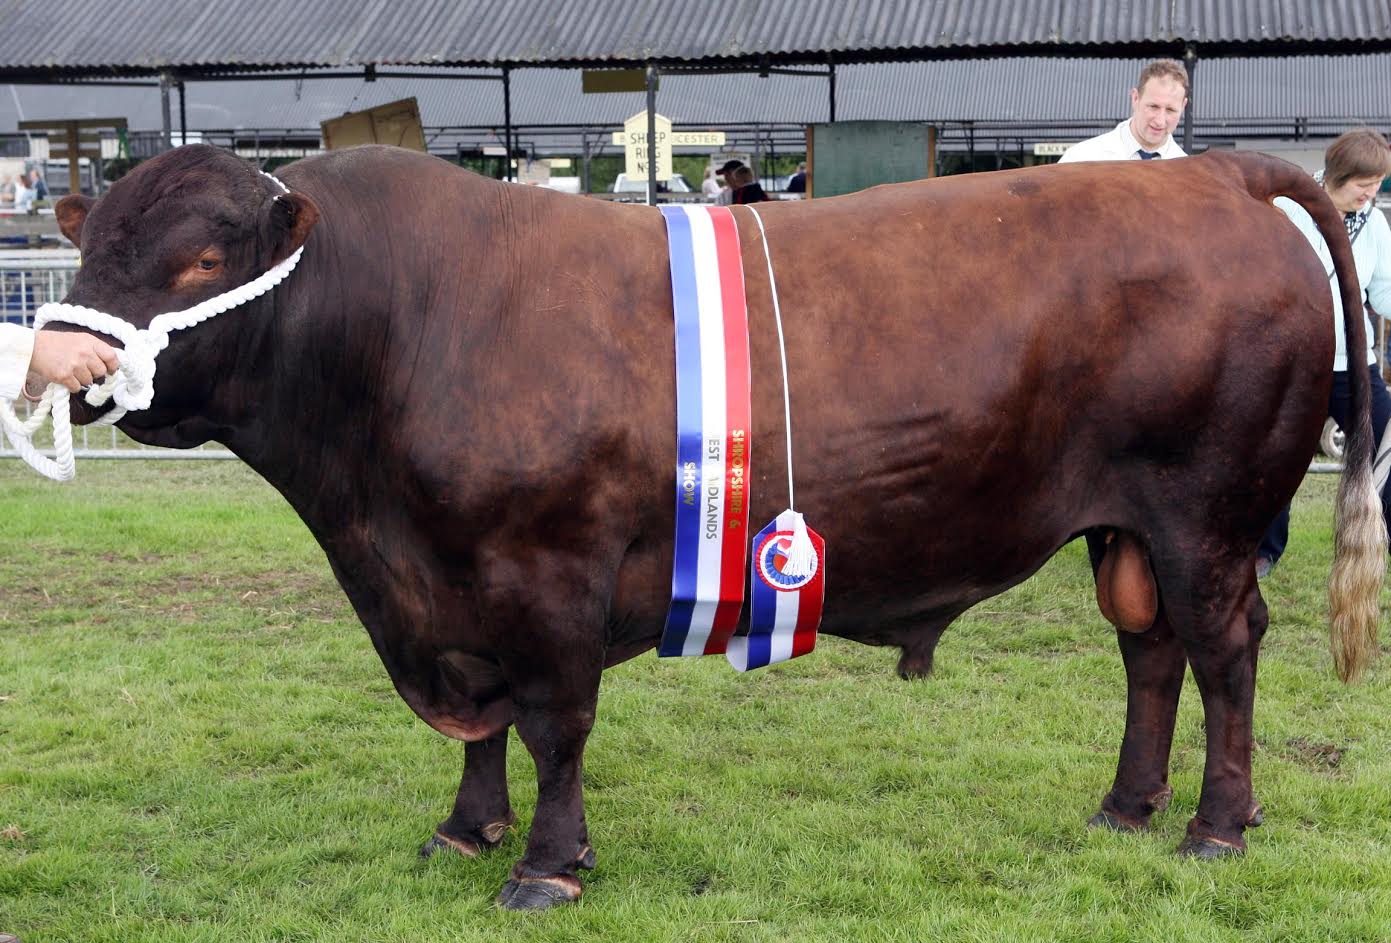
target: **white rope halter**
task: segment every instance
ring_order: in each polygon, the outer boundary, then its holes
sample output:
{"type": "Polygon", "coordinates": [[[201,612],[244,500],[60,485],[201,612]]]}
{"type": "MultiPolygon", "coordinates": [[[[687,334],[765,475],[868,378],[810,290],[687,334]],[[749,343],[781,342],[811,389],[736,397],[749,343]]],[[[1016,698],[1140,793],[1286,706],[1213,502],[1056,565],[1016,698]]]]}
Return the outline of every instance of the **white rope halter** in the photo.
{"type": "MultiPolygon", "coordinates": [[[[49,322],[72,323],[121,340],[125,349],[117,351],[119,369],[102,383],[87,390],[84,401],[97,408],[113,398],[116,405],[93,424],[115,424],[128,412],[148,408],[153,398],[157,355],[168,346],[170,332],[192,326],[258,297],[275,287],[291,273],[304,253],[302,244],[293,254],[252,281],[184,310],[157,315],[143,331],[118,317],[86,307],[57,302],[44,304],[36,311],[33,327],[36,331],[49,322]]],[[[57,481],[71,480],[75,473],[68,389],[56,383],[49,385],[28,420],[21,423],[15,413],[13,400],[0,398],[0,425],[22,459],[38,472],[57,481]],[[53,419],[55,459],[48,459],[33,445],[32,438],[50,412],[53,419]]],[[[287,194],[289,189],[276,177],[261,172],[287,194]]]]}

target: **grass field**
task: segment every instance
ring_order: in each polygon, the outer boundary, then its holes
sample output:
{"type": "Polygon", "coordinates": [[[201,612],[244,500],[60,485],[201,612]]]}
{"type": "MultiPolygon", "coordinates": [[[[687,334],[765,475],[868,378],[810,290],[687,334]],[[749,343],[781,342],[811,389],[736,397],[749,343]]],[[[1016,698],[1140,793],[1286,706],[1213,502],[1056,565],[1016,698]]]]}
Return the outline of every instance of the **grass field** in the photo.
{"type": "Polygon", "coordinates": [[[424,726],[398,698],[309,534],[276,493],[237,463],[85,462],[71,486],[47,484],[13,461],[0,466],[0,928],[26,941],[452,941],[456,940],[1391,941],[1391,662],[1381,661],[1363,685],[1345,688],[1333,677],[1326,642],[1324,587],[1329,563],[1332,476],[1310,477],[1297,501],[1292,551],[1264,586],[1272,611],[1257,695],[1255,785],[1267,814],[1244,859],[1202,864],[1173,856],[1196,802],[1203,758],[1202,717],[1189,679],[1174,744],[1174,803],[1147,834],[1119,835],[1084,828],[1112,778],[1126,702],[1122,664],[1095,604],[1084,549],[1070,545],[1033,580],[971,612],[945,635],[933,679],[905,684],[892,673],[897,653],[825,638],[810,658],[742,677],[717,658],[660,662],[650,653],[608,672],[585,767],[588,822],[599,860],[580,903],[538,916],[500,912],[491,902],[523,847],[535,794],[532,763],[514,737],[509,759],[517,828],[490,857],[417,859],[416,849],[451,807],[463,749],[424,726]]]}

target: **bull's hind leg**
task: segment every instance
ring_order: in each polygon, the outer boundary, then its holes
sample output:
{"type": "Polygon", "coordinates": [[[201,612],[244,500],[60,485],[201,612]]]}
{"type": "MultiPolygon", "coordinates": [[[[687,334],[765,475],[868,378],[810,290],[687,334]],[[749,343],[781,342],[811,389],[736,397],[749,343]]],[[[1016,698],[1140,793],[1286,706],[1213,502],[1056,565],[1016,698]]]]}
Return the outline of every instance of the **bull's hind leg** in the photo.
{"type": "Polygon", "coordinates": [[[1254,693],[1258,650],[1268,619],[1248,552],[1215,559],[1168,560],[1168,573],[1162,562],[1156,567],[1161,593],[1173,627],[1184,647],[1204,704],[1207,749],[1201,798],[1179,853],[1199,857],[1216,857],[1245,851],[1244,829],[1259,822],[1260,814],[1252,793],[1251,770],[1254,693]]]}
{"type": "Polygon", "coordinates": [[[1183,649],[1161,609],[1152,628],[1141,634],[1118,630],[1117,637],[1127,673],[1127,719],[1114,784],[1089,824],[1121,830],[1142,830],[1148,827],[1152,814],[1165,810],[1172,794],[1168,774],[1172,738],[1186,663],[1183,649]]]}
{"type": "MultiPolygon", "coordinates": [[[[1186,663],[1183,649],[1161,607],[1147,632],[1117,630],[1117,639],[1127,674],[1127,719],[1114,782],[1097,813],[1088,823],[1094,827],[1107,827],[1119,830],[1144,830],[1154,813],[1165,810],[1172,794],[1168,774],[1173,731],[1186,663]]],[[[1093,571],[1098,577],[1109,546],[1104,534],[1088,533],[1087,540],[1093,571]]]]}
{"type": "Polygon", "coordinates": [[[962,607],[954,607],[949,610],[934,612],[924,617],[922,621],[903,631],[897,643],[901,646],[902,653],[897,666],[897,675],[906,680],[925,678],[931,674],[934,662],[935,650],[942,635],[952,622],[966,610],[962,607]]]}
{"type": "Polygon", "coordinates": [[[472,858],[500,844],[508,828],[516,819],[509,802],[506,769],[507,732],[505,728],[501,733],[480,741],[465,743],[465,766],[452,814],[436,828],[435,835],[421,848],[421,856],[428,857],[440,849],[448,849],[472,858]]]}

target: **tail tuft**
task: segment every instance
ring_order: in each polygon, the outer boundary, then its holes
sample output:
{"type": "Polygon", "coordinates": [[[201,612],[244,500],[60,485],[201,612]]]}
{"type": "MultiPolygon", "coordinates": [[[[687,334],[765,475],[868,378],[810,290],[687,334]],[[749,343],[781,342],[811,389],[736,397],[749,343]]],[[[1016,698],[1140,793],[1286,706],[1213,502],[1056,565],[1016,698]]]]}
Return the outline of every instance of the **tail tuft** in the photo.
{"type": "MultiPolygon", "coordinates": [[[[1358,681],[1377,650],[1380,593],[1386,570],[1387,536],[1380,500],[1373,485],[1370,461],[1353,462],[1349,448],[1347,467],[1339,488],[1335,516],[1334,561],[1329,583],[1331,649],[1337,674],[1345,683],[1358,681]]],[[[1361,446],[1370,452],[1370,443],[1361,446]]]]}

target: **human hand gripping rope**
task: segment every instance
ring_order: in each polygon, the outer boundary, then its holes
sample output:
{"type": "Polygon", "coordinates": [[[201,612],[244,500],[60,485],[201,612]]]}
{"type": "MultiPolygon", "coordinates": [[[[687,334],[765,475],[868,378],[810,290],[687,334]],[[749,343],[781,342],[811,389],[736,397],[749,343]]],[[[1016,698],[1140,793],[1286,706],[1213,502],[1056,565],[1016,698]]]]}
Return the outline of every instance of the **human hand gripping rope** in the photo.
{"type": "MultiPolygon", "coordinates": [[[[116,405],[93,424],[108,425],[118,422],[128,411],[147,409],[153,400],[157,356],[168,346],[170,332],[187,328],[263,295],[284,280],[293,270],[304,252],[301,245],[294,253],[252,281],[181,311],[160,314],[143,330],[118,317],[86,307],[61,303],[48,303],[37,309],[33,326],[36,331],[51,322],[71,323],[118,339],[125,347],[117,353],[120,368],[103,382],[87,389],[84,399],[90,406],[99,407],[114,399],[116,405]]],[[[56,383],[49,385],[27,421],[18,419],[11,399],[0,398],[0,426],[26,464],[47,477],[61,482],[73,479],[75,472],[68,389],[56,383]],[[53,423],[54,459],[46,458],[33,443],[33,436],[51,414],[53,423]]],[[[263,173],[286,193],[290,192],[278,178],[263,173]]]]}

